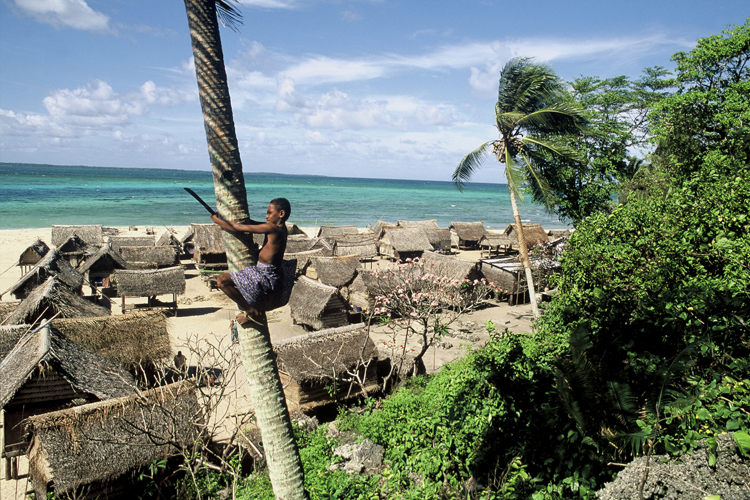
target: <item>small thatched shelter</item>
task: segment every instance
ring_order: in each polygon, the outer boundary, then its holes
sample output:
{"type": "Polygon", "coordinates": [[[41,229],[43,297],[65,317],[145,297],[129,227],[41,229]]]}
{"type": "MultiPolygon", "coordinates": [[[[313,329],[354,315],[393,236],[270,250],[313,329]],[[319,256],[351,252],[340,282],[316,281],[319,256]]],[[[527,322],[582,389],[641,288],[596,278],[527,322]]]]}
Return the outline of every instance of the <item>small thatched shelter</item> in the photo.
{"type": "Polygon", "coordinates": [[[458,244],[459,248],[476,248],[479,244],[479,242],[486,232],[487,232],[482,221],[477,222],[451,222],[450,227],[456,234],[458,238],[458,244]]]}
{"type": "Polygon", "coordinates": [[[501,247],[507,254],[507,250],[511,248],[513,244],[517,244],[517,239],[503,233],[502,234],[487,232],[482,237],[479,242],[480,247],[486,255],[488,257],[499,254],[501,247]]]}
{"type": "Polygon", "coordinates": [[[311,239],[304,235],[289,235],[287,239],[286,253],[295,254],[300,252],[304,252],[310,250],[310,248],[316,240],[311,239]]]}
{"type": "Polygon", "coordinates": [[[81,292],[83,281],[83,276],[67,262],[57,250],[53,248],[27,273],[16,283],[2,294],[3,295],[10,293],[17,299],[24,299],[36,288],[53,276],[57,278],[59,282],[70,288],[70,290],[77,294],[81,292]]]}
{"type": "Polygon", "coordinates": [[[376,240],[381,239],[384,234],[386,228],[396,228],[401,227],[396,223],[392,223],[380,220],[379,219],[371,231],[376,240]]]}
{"type": "Polygon", "coordinates": [[[425,272],[437,276],[461,281],[465,279],[473,280],[482,278],[480,266],[477,262],[432,252],[425,252],[422,257],[425,272]]]}
{"type": "Polygon", "coordinates": [[[309,248],[309,250],[319,250],[322,256],[333,256],[334,252],[335,244],[335,240],[332,238],[319,238],[315,237],[317,238],[313,238],[313,244],[309,248]]]}
{"type": "Polygon", "coordinates": [[[424,229],[439,229],[436,219],[429,219],[431,220],[412,221],[402,220],[398,220],[397,225],[403,227],[414,227],[424,229]]]}
{"type": "Polygon", "coordinates": [[[179,256],[178,249],[173,246],[120,246],[120,253],[128,268],[133,269],[155,269],[165,267],[171,267],[179,264],[179,256]]]}
{"type": "Polygon", "coordinates": [[[38,238],[34,243],[22,252],[19,258],[18,265],[21,270],[21,276],[25,275],[28,271],[44,257],[50,249],[48,245],[38,238]]]}
{"type": "Polygon", "coordinates": [[[425,228],[424,231],[434,251],[445,254],[450,254],[452,251],[452,245],[451,232],[449,228],[425,228]]]}
{"type": "Polygon", "coordinates": [[[120,364],[131,370],[149,366],[171,358],[172,354],[169,339],[167,318],[162,311],[144,311],[104,317],[54,319],[51,326],[65,335],[65,337],[79,345],[120,364]]]}
{"type": "Polygon", "coordinates": [[[108,239],[108,241],[112,248],[116,252],[121,253],[121,247],[128,246],[143,246],[154,247],[156,242],[154,235],[145,235],[143,236],[113,236],[108,239]]]}
{"type": "Polygon", "coordinates": [[[180,241],[171,230],[165,230],[156,241],[155,246],[172,246],[177,248],[181,254],[181,248],[182,246],[180,241]]]}
{"type": "Polygon", "coordinates": [[[324,284],[338,288],[345,286],[353,281],[360,266],[358,256],[354,255],[347,257],[314,257],[311,264],[315,271],[318,280],[324,284]]]}
{"type": "Polygon", "coordinates": [[[134,381],[131,375],[119,365],[73,343],[50,327],[46,325],[24,335],[0,364],[0,409],[5,410],[3,427],[5,436],[3,454],[7,460],[23,453],[27,447],[19,424],[24,419],[31,416],[58,410],[76,403],[92,402],[133,394],[134,381]]]}
{"type": "Polygon", "coordinates": [[[24,334],[28,333],[31,327],[30,325],[7,325],[3,326],[0,326],[0,364],[4,359],[10,353],[24,334]]]}
{"type": "Polygon", "coordinates": [[[296,268],[296,276],[304,275],[306,271],[312,262],[312,258],[322,256],[322,250],[318,249],[316,250],[312,250],[294,253],[285,253],[284,258],[285,260],[289,260],[296,259],[297,263],[296,268]]]}
{"type": "Polygon", "coordinates": [[[366,234],[346,235],[335,237],[334,256],[344,257],[342,256],[356,255],[361,260],[370,260],[378,256],[377,242],[373,235],[365,233],[366,234]]]}
{"type": "Polygon", "coordinates": [[[209,268],[224,269],[227,265],[227,257],[222,238],[222,229],[218,225],[211,223],[206,224],[200,223],[191,223],[187,232],[181,240],[183,247],[183,251],[192,255],[196,265],[200,268],[209,268]]]}
{"type": "Polygon", "coordinates": [[[53,225],[51,232],[51,243],[54,247],[58,247],[64,243],[73,234],[77,235],[86,245],[97,248],[103,244],[103,229],[101,225],[53,225]]]}
{"type": "Polygon", "coordinates": [[[74,293],[52,275],[46,282],[33,290],[4,321],[5,325],[24,324],[34,324],[37,320],[51,318],[56,314],[61,317],[79,317],[110,316],[110,311],[101,306],[74,293]]]}
{"type": "Polygon", "coordinates": [[[404,260],[421,256],[424,251],[431,251],[433,248],[423,230],[415,227],[413,228],[405,227],[407,228],[386,228],[378,243],[380,254],[391,258],[404,260]]]}
{"type": "Polygon", "coordinates": [[[29,443],[29,475],[37,498],[45,498],[49,490],[54,490],[56,498],[70,497],[75,498],[133,498],[130,481],[132,471],[147,467],[156,461],[179,454],[181,448],[189,448],[198,436],[203,420],[194,384],[189,381],[181,381],[170,385],[158,387],[142,393],[62,410],[29,418],[25,425],[29,443]]]}
{"type": "Polygon", "coordinates": [[[509,303],[513,305],[523,300],[528,290],[525,275],[522,264],[514,259],[483,259],[481,262],[481,271],[487,281],[495,284],[496,287],[509,296],[509,303]]]}
{"type": "Polygon", "coordinates": [[[75,268],[85,259],[87,255],[91,255],[97,251],[99,247],[89,245],[76,234],[72,234],[67,240],[57,247],[57,251],[61,255],[75,268]]]}
{"type": "Polygon", "coordinates": [[[362,394],[361,388],[354,382],[345,382],[353,377],[348,373],[358,373],[368,392],[377,391],[377,349],[369,336],[365,323],[329,329],[282,340],[273,344],[273,349],[277,356],[279,372],[287,401],[307,409],[317,406],[358,396],[362,394]],[[330,387],[335,387],[335,391],[330,391],[330,387]]]}
{"type": "Polygon", "coordinates": [[[153,270],[118,270],[113,273],[112,278],[116,282],[117,296],[122,298],[122,312],[138,308],[161,309],[169,309],[174,312],[177,308],[177,295],[185,294],[185,278],[184,269],[180,266],[153,270]],[[138,304],[127,307],[125,301],[126,297],[149,297],[147,305],[138,304]],[[172,302],[162,302],[157,300],[156,296],[172,294],[172,302]]]}
{"type": "Polygon", "coordinates": [[[109,243],[105,243],[96,253],[88,257],[78,268],[78,272],[84,275],[86,281],[92,286],[100,287],[104,290],[109,290],[111,287],[110,276],[115,270],[122,269],[126,269],[128,266],[119,253],[113,251],[109,243]]]}
{"type": "Polygon", "coordinates": [[[286,224],[288,236],[304,236],[306,239],[308,236],[300,227],[295,224],[287,222],[286,224]]]}
{"type": "Polygon", "coordinates": [[[355,235],[360,233],[356,225],[331,226],[327,225],[324,225],[320,227],[316,236],[320,238],[324,238],[337,236],[348,235],[355,235]]]}
{"type": "MultiPolygon", "coordinates": [[[[531,223],[527,224],[523,224],[523,231],[527,246],[529,249],[535,246],[537,242],[546,243],[550,240],[546,231],[542,228],[541,224],[535,223],[531,223]]],[[[516,231],[515,224],[510,224],[504,229],[503,233],[511,238],[516,246],[518,246],[518,236],[516,231]]]]}
{"type": "Polygon", "coordinates": [[[550,241],[553,241],[563,237],[567,237],[572,234],[573,230],[569,229],[554,229],[546,231],[550,241]]]}
{"type": "Polygon", "coordinates": [[[337,288],[320,283],[305,276],[301,276],[295,284],[289,302],[292,318],[295,324],[301,324],[315,330],[338,327],[348,324],[347,306],[337,293],[337,288]]]}
{"type": "Polygon", "coordinates": [[[346,289],[346,300],[354,309],[359,308],[363,311],[368,311],[374,306],[374,298],[370,294],[363,277],[363,274],[371,274],[366,272],[358,272],[357,276],[351,284],[346,289]]]}

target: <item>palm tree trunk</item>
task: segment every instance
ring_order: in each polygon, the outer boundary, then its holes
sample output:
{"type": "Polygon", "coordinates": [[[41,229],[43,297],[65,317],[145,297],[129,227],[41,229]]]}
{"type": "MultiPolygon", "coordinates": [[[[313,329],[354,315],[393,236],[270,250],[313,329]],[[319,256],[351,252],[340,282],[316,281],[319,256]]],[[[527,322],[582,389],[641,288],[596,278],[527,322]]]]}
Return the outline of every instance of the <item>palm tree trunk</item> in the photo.
{"type": "MultiPolygon", "coordinates": [[[[219,33],[215,0],[185,0],[199,90],[219,216],[225,219],[241,222],[249,219],[247,199],[219,33]]],[[[276,499],[306,499],[303,471],[270,339],[266,318],[264,314],[256,327],[240,328],[240,342],[246,375],[250,388],[251,399],[263,441],[270,476],[276,499]]],[[[257,263],[257,251],[250,235],[241,239],[224,231],[223,236],[230,270],[237,270],[257,263]]]]}
{"type": "Polygon", "coordinates": [[[525,236],[524,237],[523,227],[517,205],[515,193],[513,189],[509,189],[512,207],[519,244],[519,250],[521,259],[524,269],[527,282],[529,295],[532,305],[533,319],[537,319],[539,316],[538,306],[536,300],[535,289],[525,236]]]}

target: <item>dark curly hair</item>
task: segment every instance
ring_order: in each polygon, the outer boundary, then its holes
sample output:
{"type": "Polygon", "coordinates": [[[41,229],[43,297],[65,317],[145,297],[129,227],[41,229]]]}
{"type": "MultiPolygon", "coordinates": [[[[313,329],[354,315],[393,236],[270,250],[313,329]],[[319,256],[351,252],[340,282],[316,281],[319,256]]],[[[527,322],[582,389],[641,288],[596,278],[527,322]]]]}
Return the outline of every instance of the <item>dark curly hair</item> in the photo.
{"type": "Polygon", "coordinates": [[[291,206],[289,201],[285,198],[277,198],[270,201],[270,204],[274,205],[277,211],[285,210],[285,214],[282,219],[283,223],[287,221],[291,213],[291,206]]]}

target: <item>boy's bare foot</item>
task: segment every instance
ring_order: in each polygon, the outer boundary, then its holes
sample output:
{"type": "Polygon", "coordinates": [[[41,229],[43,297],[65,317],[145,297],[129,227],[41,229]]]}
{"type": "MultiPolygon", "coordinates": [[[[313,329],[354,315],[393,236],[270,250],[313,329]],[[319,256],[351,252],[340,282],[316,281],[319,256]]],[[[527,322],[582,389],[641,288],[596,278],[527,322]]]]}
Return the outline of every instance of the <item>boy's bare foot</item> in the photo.
{"type": "Polygon", "coordinates": [[[257,322],[259,315],[260,317],[260,312],[253,308],[249,308],[248,310],[240,312],[236,317],[236,321],[241,325],[244,326],[248,323],[257,322]]]}

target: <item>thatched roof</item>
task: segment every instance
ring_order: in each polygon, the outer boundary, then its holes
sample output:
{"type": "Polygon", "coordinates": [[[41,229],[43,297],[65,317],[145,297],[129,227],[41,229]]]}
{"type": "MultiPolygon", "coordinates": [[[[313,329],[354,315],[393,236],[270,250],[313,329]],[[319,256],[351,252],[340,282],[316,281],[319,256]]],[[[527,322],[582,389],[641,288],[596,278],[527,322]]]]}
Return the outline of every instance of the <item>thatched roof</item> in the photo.
{"type": "Polygon", "coordinates": [[[27,323],[32,324],[40,317],[48,318],[57,313],[62,317],[85,317],[110,316],[110,311],[72,292],[55,277],[49,277],[46,282],[33,290],[2,323],[11,325],[27,323]]]}
{"type": "Polygon", "coordinates": [[[10,301],[8,302],[0,302],[0,324],[4,324],[6,318],[16,310],[21,301],[10,301]]]}
{"type": "Polygon", "coordinates": [[[300,227],[295,224],[286,222],[286,224],[288,235],[289,236],[295,236],[299,235],[301,236],[308,237],[308,236],[300,227]]]}
{"type": "Polygon", "coordinates": [[[289,252],[285,253],[284,258],[290,260],[295,258],[297,262],[296,269],[296,274],[300,275],[304,274],[306,270],[311,263],[313,257],[323,256],[323,253],[321,249],[316,250],[312,250],[300,252],[292,253],[289,252]]]}
{"type": "Polygon", "coordinates": [[[89,253],[94,253],[98,248],[98,246],[89,245],[76,234],[71,234],[62,244],[57,246],[58,252],[63,255],[83,255],[89,253]]]}
{"type": "Polygon", "coordinates": [[[31,445],[28,453],[31,482],[37,494],[44,493],[48,483],[52,483],[56,497],[73,496],[76,488],[94,483],[106,483],[122,476],[134,469],[139,469],[178,453],[178,447],[189,447],[198,436],[198,428],[204,424],[194,385],[187,380],[137,394],[30,417],[25,423],[31,445]]]}
{"type": "Polygon", "coordinates": [[[442,228],[434,229],[426,228],[424,231],[428,239],[434,250],[449,251],[452,245],[450,228],[442,228]]]}
{"type": "Polygon", "coordinates": [[[101,400],[113,398],[131,394],[135,385],[132,375],[119,365],[72,342],[46,324],[22,336],[14,348],[0,364],[0,378],[3,382],[0,386],[0,408],[5,407],[24,384],[36,371],[38,366],[43,363],[65,379],[77,392],[90,394],[101,400]]]}
{"type": "Polygon", "coordinates": [[[128,246],[145,246],[154,247],[156,242],[154,235],[147,235],[143,236],[111,236],[108,241],[112,248],[116,252],[121,252],[121,247],[128,246]]]}
{"type": "Polygon", "coordinates": [[[394,248],[394,250],[400,253],[409,252],[419,252],[427,250],[432,250],[432,246],[423,230],[419,228],[386,228],[383,236],[380,241],[394,248]]]}
{"type": "Polygon", "coordinates": [[[35,242],[21,253],[18,264],[19,266],[28,265],[33,265],[39,262],[47,253],[50,249],[48,245],[38,238],[35,242]]]}
{"type": "Polygon", "coordinates": [[[335,237],[334,256],[341,256],[355,255],[362,259],[371,259],[378,255],[376,240],[372,234],[359,234],[357,235],[347,235],[335,237]]]}
{"type": "Polygon", "coordinates": [[[483,247],[489,247],[493,248],[501,246],[509,246],[517,243],[517,239],[506,234],[502,234],[487,232],[482,237],[479,242],[479,245],[483,247]]]}
{"type": "Polygon", "coordinates": [[[1,295],[12,293],[18,300],[27,297],[33,290],[46,281],[49,277],[54,276],[62,283],[67,286],[72,290],[76,292],[80,291],[84,280],[82,275],[71,266],[54,247],[26,274],[10,288],[1,295]]]}
{"type": "Polygon", "coordinates": [[[93,270],[102,271],[110,273],[117,269],[125,269],[128,267],[126,263],[119,254],[113,251],[109,243],[105,243],[96,253],[86,258],[86,259],[77,269],[79,273],[84,274],[88,271],[93,270]]]}
{"type": "Polygon", "coordinates": [[[467,260],[452,256],[444,255],[432,252],[425,252],[422,257],[425,272],[440,277],[446,277],[457,280],[469,279],[473,280],[481,277],[479,270],[479,263],[474,261],[467,260]]]}
{"type": "MultiPolygon", "coordinates": [[[[539,223],[522,224],[527,247],[529,248],[533,247],[538,242],[547,243],[549,240],[547,233],[539,223]]],[[[514,224],[509,224],[502,233],[514,239],[516,245],[518,244],[517,235],[514,224]]]]}
{"type": "Polygon", "coordinates": [[[111,360],[126,366],[144,366],[149,363],[171,358],[167,318],[163,312],[149,311],[129,313],[115,316],[88,318],[53,319],[52,326],[73,342],[111,360]]]}
{"type": "Polygon", "coordinates": [[[16,345],[23,335],[27,333],[31,327],[30,325],[7,325],[3,326],[0,326],[0,362],[2,362],[8,354],[16,345]]]}
{"type": "Polygon", "coordinates": [[[358,257],[355,255],[342,258],[338,257],[314,257],[312,260],[312,265],[315,269],[318,279],[324,284],[338,288],[346,285],[352,282],[355,277],[360,266],[358,257]]]}
{"type": "Polygon", "coordinates": [[[325,256],[332,256],[334,251],[335,244],[335,240],[332,238],[314,238],[313,244],[309,248],[309,250],[320,250],[321,254],[325,256]]]}
{"type": "Polygon", "coordinates": [[[415,227],[425,229],[440,229],[435,218],[430,220],[414,221],[398,220],[398,226],[407,227],[415,227]]]}
{"type": "Polygon", "coordinates": [[[349,234],[358,234],[359,232],[357,226],[353,225],[333,226],[324,225],[320,227],[316,236],[320,238],[338,236],[349,234]]]}
{"type": "Polygon", "coordinates": [[[505,293],[517,293],[521,287],[525,286],[525,276],[523,276],[523,267],[519,262],[496,259],[488,259],[482,261],[481,269],[482,273],[488,282],[494,283],[496,287],[505,293]]]}
{"type": "Polygon", "coordinates": [[[278,341],[273,344],[273,349],[277,356],[277,361],[280,369],[287,373],[294,381],[301,385],[305,383],[318,385],[326,383],[334,378],[334,374],[346,374],[348,369],[354,371],[360,359],[366,362],[373,358],[377,359],[377,349],[368,334],[367,327],[363,322],[358,324],[323,330],[278,341]]]}
{"type": "Polygon", "coordinates": [[[112,277],[117,285],[117,297],[148,297],[166,294],[184,294],[185,290],[185,280],[184,269],[180,266],[153,270],[118,270],[113,273],[112,277]]]}
{"type": "Polygon", "coordinates": [[[338,312],[347,307],[338,295],[336,287],[326,285],[302,275],[295,284],[289,302],[292,318],[298,323],[308,325],[319,330],[325,327],[325,323],[321,319],[327,312],[338,312]]]}
{"type": "Polygon", "coordinates": [[[477,222],[451,222],[449,227],[456,232],[460,240],[466,242],[478,242],[486,232],[483,221],[477,222]]]}
{"type": "Polygon", "coordinates": [[[179,264],[179,256],[178,249],[173,246],[120,246],[120,252],[121,256],[127,263],[129,268],[153,268],[174,266],[179,264]]]}
{"type": "Polygon", "coordinates": [[[58,247],[66,241],[71,235],[75,234],[88,245],[98,247],[103,244],[103,230],[101,225],[53,225],[51,234],[53,239],[51,241],[53,246],[58,247]]]}
{"type": "Polygon", "coordinates": [[[304,252],[310,249],[312,245],[316,240],[311,239],[304,235],[289,235],[287,240],[286,253],[293,253],[304,252]]]}
{"type": "Polygon", "coordinates": [[[226,254],[222,237],[222,229],[218,225],[211,223],[206,224],[200,223],[191,223],[187,232],[181,240],[183,244],[188,243],[192,244],[195,251],[204,254],[226,254]]]}
{"type": "Polygon", "coordinates": [[[547,235],[549,236],[550,240],[556,240],[556,239],[564,237],[569,236],[572,234],[573,230],[569,229],[553,229],[547,231],[547,235]]]}
{"type": "Polygon", "coordinates": [[[380,220],[378,220],[372,230],[374,236],[378,241],[382,237],[386,228],[394,228],[399,227],[397,223],[392,223],[380,220]]]}

